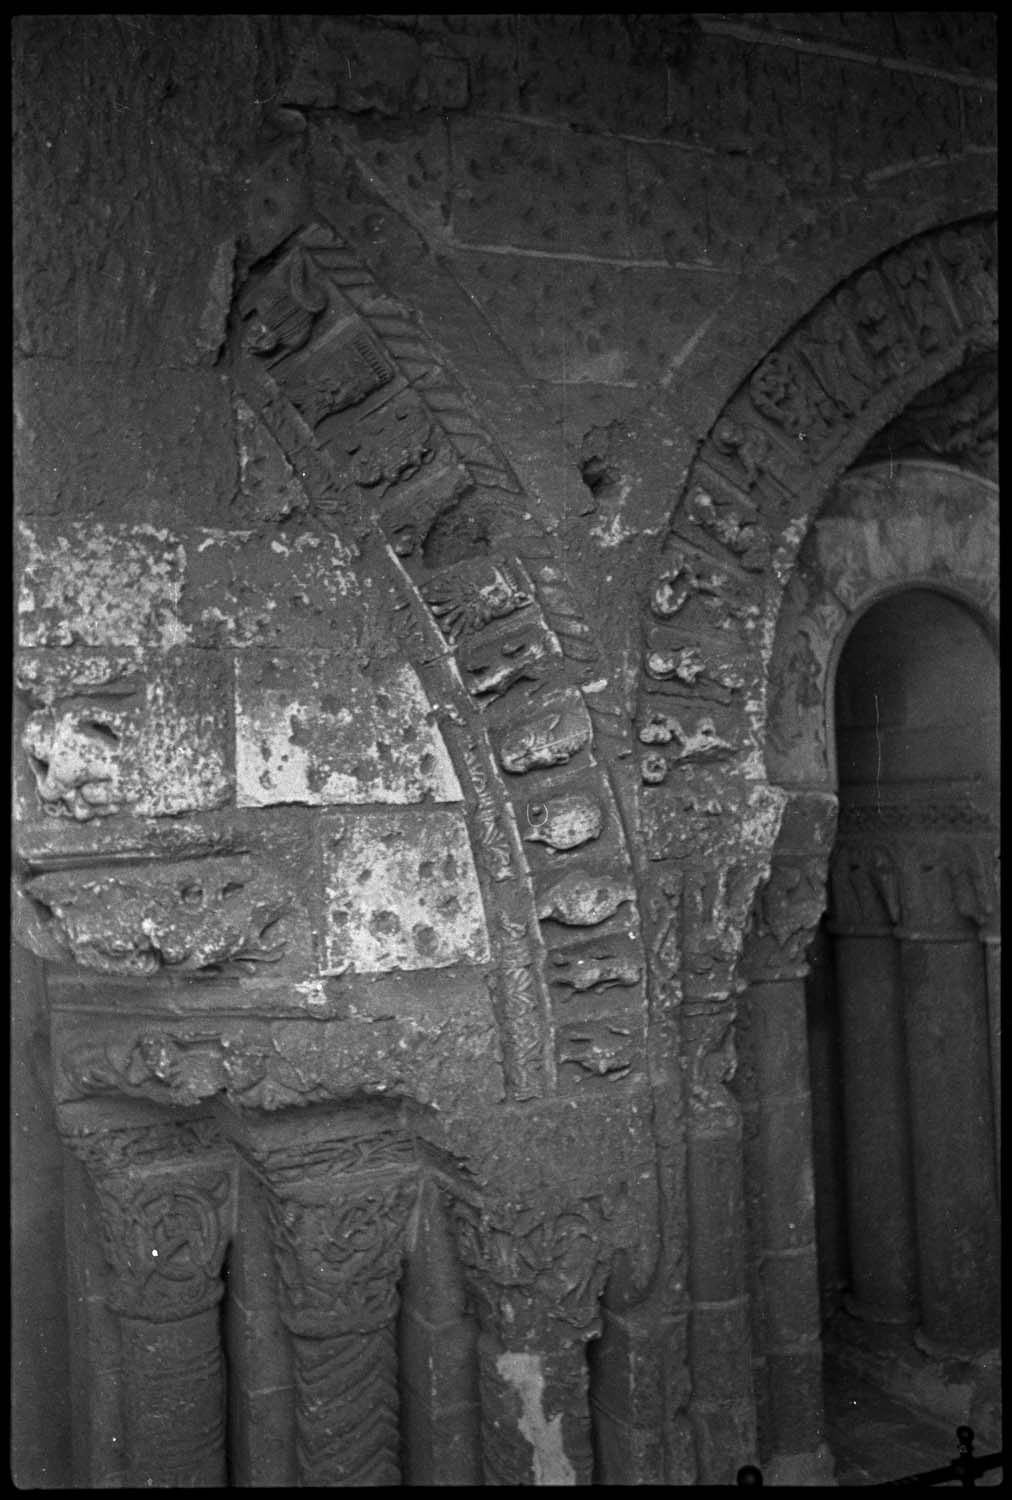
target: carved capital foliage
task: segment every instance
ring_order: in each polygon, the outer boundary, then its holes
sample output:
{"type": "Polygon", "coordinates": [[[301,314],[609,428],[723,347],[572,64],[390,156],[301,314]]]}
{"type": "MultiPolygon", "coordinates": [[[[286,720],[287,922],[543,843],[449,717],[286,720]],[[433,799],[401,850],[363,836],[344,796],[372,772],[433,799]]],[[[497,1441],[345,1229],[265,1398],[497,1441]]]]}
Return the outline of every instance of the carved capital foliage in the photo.
{"type": "Polygon", "coordinates": [[[860,932],[896,929],[898,934],[935,938],[969,936],[993,926],[999,907],[996,850],[992,839],[951,835],[925,835],[922,830],[912,836],[870,837],[851,834],[840,842],[831,867],[832,921],[838,930],[860,932]]]}
{"type": "Polygon", "coordinates": [[[514,1213],[497,1212],[460,1198],[453,1201],[449,1210],[460,1253],[482,1307],[493,1320],[505,1344],[553,1328],[569,1336],[590,1337],[599,1331],[599,1303],[611,1260],[602,1242],[611,1207],[602,1196],[551,1207],[519,1209],[514,1213]]]}
{"type": "Polygon", "coordinates": [[[839,845],[832,858],[829,875],[830,913],[833,924],[839,929],[861,931],[889,929],[901,921],[901,880],[898,860],[888,846],[882,842],[844,839],[839,845]]]}
{"type": "Polygon", "coordinates": [[[236,1142],[264,1184],[282,1292],[282,1317],[294,1333],[310,1340],[371,1331],[383,1327],[396,1312],[407,1221],[419,1192],[412,1139],[387,1122],[350,1118],[327,1130],[307,1128],[301,1121],[270,1125],[248,1122],[236,1142]]]}
{"type": "Polygon", "coordinates": [[[976,840],[944,838],[918,842],[906,852],[903,906],[904,927],[918,934],[958,936],[962,931],[970,937],[991,922],[997,910],[997,895],[993,852],[976,840]]]}
{"type": "Polygon", "coordinates": [[[808,858],[776,856],[768,879],[756,898],[743,966],[752,980],[777,980],[803,976],[807,971],[807,953],[825,909],[826,863],[824,856],[816,855],[808,858]]]}
{"type": "Polygon", "coordinates": [[[106,1152],[102,1135],[64,1137],[69,1147],[83,1160],[93,1180],[101,1211],[101,1230],[104,1253],[115,1277],[109,1299],[110,1307],[125,1315],[161,1323],[181,1320],[212,1307],[222,1296],[221,1268],[231,1227],[232,1173],[225,1161],[203,1162],[183,1156],[174,1161],[158,1160],[142,1167],[134,1165],[159,1151],[162,1141],[149,1139],[146,1131],[111,1132],[106,1152]]]}
{"type": "Polygon", "coordinates": [[[397,1177],[353,1185],[342,1179],[327,1180],[324,1202],[293,1186],[282,1195],[273,1190],[268,1201],[283,1297],[282,1314],[292,1331],[304,1337],[326,1338],[341,1333],[374,1331],[394,1317],[398,1304],[398,1284],[405,1248],[407,1220],[418,1193],[415,1177],[397,1177]]]}

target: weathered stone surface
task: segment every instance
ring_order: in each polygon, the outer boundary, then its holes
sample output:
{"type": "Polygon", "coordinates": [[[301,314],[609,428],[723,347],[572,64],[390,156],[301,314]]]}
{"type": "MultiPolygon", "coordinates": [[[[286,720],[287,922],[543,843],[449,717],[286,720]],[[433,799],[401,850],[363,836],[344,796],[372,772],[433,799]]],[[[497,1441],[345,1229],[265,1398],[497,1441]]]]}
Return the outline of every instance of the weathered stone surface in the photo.
{"type": "Polygon", "coordinates": [[[330,18],[307,31],[303,22],[303,39],[295,52],[291,69],[281,88],[283,103],[340,109],[354,115],[366,113],[389,117],[416,110],[464,108],[468,100],[468,71],[466,61],[453,55],[453,49],[433,43],[422,44],[403,30],[386,24],[390,18],[376,17],[368,29],[330,18]]]}
{"type": "Polygon", "coordinates": [[[499,337],[513,349],[528,375],[550,382],[592,382],[615,385],[659,379],[729,294],[723,277],[702,271],[680,271],[676,291],[669,270],[544,259],[456,250],[453,259],[462,283],[479,299],[499,337]]]}
{"type": "Polygon", "coordinates": [[[436,968],[460,961],[482,964],[489,959],[488,937],[464,817],[454,810],[422,813],[362,813],[328,817],[322,825],[326,914],[324,948],[325,968],[333,973],[436,968]]]}
{"type": "MultiPolygon", "coordinates": [[[[180,609],[195,645],[220,647],[324,645],[350,656],[362,640],[371,611],[363,608],[348,549],[333,532],[303,526],[289,533],[280,529],[266,536],[259,530],[200,530],[187,538],[187,582],[180,609]]],[[[285,479],[280,492],[286,505],[292,494],[285,479]]]]}
{"type": "MultiPolygon", "coordinates": [[[[178,369],[212,365],[223,342],[231,288],[239,166],[255,119],[255,69],[252,27],[225,17],[175,16],[147,25],[122,16],[69,16],[54,28],[44,16],[24,17],[18,28],[15,171],[18,346],[25,355],[59,358],[81,365],[143,364],[156,349],[159,363],[178,369]],[[206,91],[207,67],[232,80],[229,89],[206,91]]],[[[180,420],[181,439],[191,425],[188,415],[180,420]]]]}
{"type": "Polygon", "coordinates": [[[667,89],[664,64],[667,52],[676,42],[679,17],[651,16],[642,36],[636,35],[624,16],[603,14],[575,15],[546,14],[517,17],[520,52],[520,111],[532,117],[566,121],[578,127],[636,134],[660,134],[666,122],[667,89]]]}
{"type": "Polygon", "coordinates": [[[763,160],[715,157],[651,142],[629,145],[630,250],[643,258],[663,257],[674,263],[732,270],[769,261],[784,247],[805,218],[805,198],[792,190],[784,174],[763,160]],[[742,238],[743,206],[748,205],[749,238],[742,238]]]}
{"type": "Polygon", "coordinates": [[[219,372],[143,368],[127,374],[107,365],[99,382],[77,364],[57,359],[37,359],[23,363],[14,375],[17,434],[14,474],[21,516],[72,516],[90,512],[154,526],[227,523],[238,477],[228,383],[219,372]]]}
{"type": "Polygon", "coordinates": [[[259,966],[284,962],[287,975],[308,967],[308,927],[290,878],[245,857],[160,865],[120,866],[113,872],[51,872],[33,877],[24,885],[36,919],[25,927],[22,938],[45,957],[64,957],[101,973],[131,976],[167,972],[188,975],[212,975],[223,971],[256,972],[259,966]]]}
{"type": "MultiPolygon", "coordinates": [[[[15,30],[15,180],[19,548],[15,932],[47,960],[44,990],[16,1015],[16,1073],[50,1081],[74,1150],[123,1180],[104,1198],[67,1162],[66,1226],[22,1211],[17,1251],[53,1287],[68,1254],[72,1333],[35,1366],[33,1443],[17,1442],[19,1483],[54,1479],[33,1457],[74,1446],[77,1486],[202,1476],[250,1486],[366,1477],[417,1482],[731,1483],[738,1463],[759,1460],[772,1480],[823,1475],[806,1062],[800,981],[832,839],[832,688],[842,635],[880,592],[932,588],[993,621],[997,443],[992,383],[959,384],[995,347],[993,18],[973,12],[566,16],[22,17],[15,30]],[[224,1301],[232,1416],[222,1428],[219,1315],[155,1326],[177,1276],[224,1301]],[[257,1158],[228,1212],[228,1279],[220,1278],[224,1193],[201,1193],[208,1153],[229,1177],[245,1150],[257,1158]],[[748,997],[786,998],[794,1020],[747,1013],[748,997]],[[847,466],[880,461],[849,511],[847,466]],[[444,1235],[434,1256],[422,1220],[437,1199],[444,1235]]],[[[902,808],[876,786],[833,868],[845,900],[964,939],[952,956],[908,955],[916,995],[973,995],[956,1047],[962,1104],[918,1062],[919,1189],[938,1222],[924,1251],[926,1331],[945,1338],[991,1310],[972,1301],[992,1263],[955,1265],[952,1212],[972,1226],[993,1185],[986,1030],[998,899],[990,868],[946,828],[891,871],[878,846],[902,808]]],[[[54,1321],[49,1293],[24,1302],[19,1359],[32,1358],[54,1321]]],[[[840,765],[900,748],[865,717],[840,765]]],[[[27,1170],[58,1157],[33,1106],[27,1170]]],[[[934,735],[958,741],[963,680],[934,735]]],[[[869,705],[892,671],[880,652],[861,689],[869,705]]],[[[937,1004],[909,1040],[937,1053],[937,1004]]]]}
{"type": "Polygon", "coordinates": [[[74,521],[59,525],[19,525],[20,583],[18,598],[18,642],[23,646],[122,646],[151,645],[165,648],[186,643],[190,635],[179,616],[179,598],[185,575],[186,554],[181,540],[169,530],[148,525],[129,527],[74,521]]]}
{"type": "Polygon", "coordinates": [[[211,1032],[204,1017],[166,1017],[140,1012],[117,1018],[60,1011],[53,1025],[57,1099],[67,1101],[103,1096],[144,1099],[187,1107],[220,1094],[243,1108],[271,1112],[314,1103],[409,1098],[447,1113],[468,1111],[498,1102],[503,1098],[502,1072],[494,1021],[481,984],[452,974],[441,976],[438,1013],[430,994],[406,993],[395,1015],[389,1001],[383,1014],[349,1011],[346,1020],[222,1018],[211,1032]],[[447,1048],[455,1061],[452,1071],[446,1065],[447,1048]]]}
{"type": "Polygon", "coordinates": [[[233,799],[234,781],[231,766],[231,669],[221,657],[181,649],[168,651],[146,660],[134,653],[91,652],[64,659],[52,650],[22,654],[17,663],[17,679],[32,704],[21,737],[34,781],[34,794],[25,786],[22,801],[23,817],[71,817],[81,822],[125,812],[138,817],[163,817],[218,808],[233,799]]]}
{"type": "Polygon", "coordinates": [[[590,135],[575,138],[571,150],[559,153],[556,130],[518,124],[504,132],[498,122],[463,119],[450,126],[455,171],[451,225],[455,239],[474,244],[507,244],[553,251],[583,251],[616,258],[628,254],[628,234],[625,212],[625,144],[590,135]]]}
{"type": "Polygon", "coordinates": [[[415,673],[407,664],[350,675],[345,661],[321,653],[247,652],[237,663],[236,708],[236,754],[237,798],[240,806],[263,806],[282,803],[328,804],[458,802],[463,796],[433,712],[415,673]]]}

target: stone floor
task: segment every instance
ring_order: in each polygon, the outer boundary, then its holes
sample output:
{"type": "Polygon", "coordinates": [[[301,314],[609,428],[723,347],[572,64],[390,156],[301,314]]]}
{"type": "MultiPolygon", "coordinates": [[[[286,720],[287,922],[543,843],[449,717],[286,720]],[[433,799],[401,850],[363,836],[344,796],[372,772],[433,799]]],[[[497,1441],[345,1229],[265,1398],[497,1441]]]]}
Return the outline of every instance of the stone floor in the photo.
{"type": "MultiPolygon", "coordinates": [[[[827,1363],[824,1380],[829,1444],[835,1456],[838,1484],[842,1487],[876,1484],[943,1466],[958,1455],[954,1428],[879,1391],[852,1373],[827,1363]]],[[[976,1481],[979,1487],[1000,1485],[1003,1473],[999,1468],[983,1475],[976,1481]]],[[[974,1450],[981,1455],[995,1450],[995,1446],[977,1443],[974,1450]]],[[[936,1487],[958,1486],[956,1479],[936,1487]]]]}

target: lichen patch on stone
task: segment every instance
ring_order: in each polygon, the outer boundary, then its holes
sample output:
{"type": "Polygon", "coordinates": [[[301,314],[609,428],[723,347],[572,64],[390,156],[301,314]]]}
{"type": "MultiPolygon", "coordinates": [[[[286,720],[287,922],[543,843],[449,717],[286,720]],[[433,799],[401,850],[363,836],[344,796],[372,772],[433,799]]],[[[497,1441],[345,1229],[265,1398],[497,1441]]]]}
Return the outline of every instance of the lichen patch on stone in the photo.
{"type": "Polygon", "coordinates": [[[325,969],[333,973],[439,968],[456,962],[485,963],[489,956],[488,935],[463,811],[447,810],[350,813],[342,822],[341,830],[324,841],[325,969]]]}
{"type": "Polygon", "coordinates": [[[239,806],[262,806],[293,802],[311,805],[444,803],[462,801],[461,789],[426,696],[412,667],[404,664],[372,673],[349,672],[346,662],[333,660],[325,653],[278,653],[244,655],[237,664],[236,713],[236,760],[239,806]]]}
{"type": "Polygon", "coordinates": [[[498,1356],[496,1363],[500,1375],[516,1392],[523,1407],[518,1426],[531,1445],[535,1485],[576,1485],[575,1469],[564,1451],[561,1412],[549,1418],[545,1415],[543,1402],[545,1385],[542,1355],[522,1352],[507,1352],[498,1356]]]}
{"type": "Polygon", "coordinates": [[[186,643],[189,634],[178,613],[186,562],[184,546],[171,533],[148,526],[108,526],[75,522],[44,530],[18,524],[21,561],[18,614],[18,643],[23,646],[126,646],[153,645],[165,648],[186,643]]]}

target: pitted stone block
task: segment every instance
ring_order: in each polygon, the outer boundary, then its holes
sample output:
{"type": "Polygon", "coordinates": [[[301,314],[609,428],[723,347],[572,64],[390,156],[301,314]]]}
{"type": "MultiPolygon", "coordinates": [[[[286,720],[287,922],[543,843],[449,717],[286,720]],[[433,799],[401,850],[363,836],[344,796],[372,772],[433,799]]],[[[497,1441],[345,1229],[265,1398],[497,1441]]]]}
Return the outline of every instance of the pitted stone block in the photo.
{"type": "Polygon", "coordinates": [[[56,526],[19,526],[21,572],[18,599],[18,640],[22,646],[64,646],[78,643],[95,646],[180,645],[189,635],[179,616],[179,599],[185,573],[185,549],[177,536],[153,526],[106,526],[99,522],[74,522],[56,526]]]}
{"type": "Polygon", "coordinates": [[[489,959],[489,943],[465,819],[459,810],[425,812],[370,813],[328,818],[324,824],[323,855],[326,910],[324,963],[330,972],[440,968],[457,962],[484,963],[489,959]]]}
{"type": "Polygon", "coordinates": [[[239,806],[264,806],[282,803],[329,804],[455,802],[462,800],[460,786],[430,706],[413,668],[405,664],[367,674],[351,669],[346,661],[329,653],[255,652],[241,657],[237,664],[236,713],[236,759],[239,806]]]}

